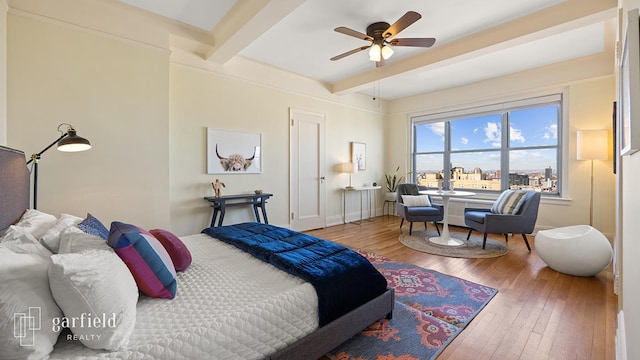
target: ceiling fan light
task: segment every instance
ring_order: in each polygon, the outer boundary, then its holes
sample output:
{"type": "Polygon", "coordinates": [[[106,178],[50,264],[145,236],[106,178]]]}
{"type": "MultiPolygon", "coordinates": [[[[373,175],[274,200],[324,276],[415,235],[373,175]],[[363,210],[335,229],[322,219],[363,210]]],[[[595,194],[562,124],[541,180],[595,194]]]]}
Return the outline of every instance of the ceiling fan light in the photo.
{"type": "Polygon", "coordinates": [[[375,45],[372,45],[369,51],[369,57],[371,61],[373,61],[377,62],[381,60],[381,49],[380,45],[376,44],[373,44],[375,45]]]}
{"type": "Polygon", "coordinates": [[[394,52],[392,48],[389,46],[383,46],[381,50],[381,52],[382,58],[386,60],[392,56],[394,52]]]}

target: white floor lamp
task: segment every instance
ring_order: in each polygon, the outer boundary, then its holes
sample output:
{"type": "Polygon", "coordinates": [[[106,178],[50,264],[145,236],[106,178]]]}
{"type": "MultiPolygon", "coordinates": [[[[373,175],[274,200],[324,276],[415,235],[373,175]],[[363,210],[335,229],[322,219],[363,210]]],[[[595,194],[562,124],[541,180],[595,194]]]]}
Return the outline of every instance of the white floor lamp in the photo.
{"type": "Polygon", "coordinates": [[[607,130],[579,130],[577,133],[577,160],[591,160],[590,195],[590,212],[589,225],[593,226],[593,182],[594,184],[593,160],[606,160],[608,157],[608,145],[607,130]]]}

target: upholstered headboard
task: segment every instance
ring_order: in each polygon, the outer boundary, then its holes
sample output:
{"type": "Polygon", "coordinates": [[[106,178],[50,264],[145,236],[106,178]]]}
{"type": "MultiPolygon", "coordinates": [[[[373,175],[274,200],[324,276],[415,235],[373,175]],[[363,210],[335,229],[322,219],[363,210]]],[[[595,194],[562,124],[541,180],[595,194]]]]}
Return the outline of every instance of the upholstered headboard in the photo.
{"type": "Polygon", "coordinates": [[[4,229],[18,220],[29,206],[30,192],[30,176],[26,164],[26,160],[24,152],[6,147],[0,146],[0,230],[4,229]]]}

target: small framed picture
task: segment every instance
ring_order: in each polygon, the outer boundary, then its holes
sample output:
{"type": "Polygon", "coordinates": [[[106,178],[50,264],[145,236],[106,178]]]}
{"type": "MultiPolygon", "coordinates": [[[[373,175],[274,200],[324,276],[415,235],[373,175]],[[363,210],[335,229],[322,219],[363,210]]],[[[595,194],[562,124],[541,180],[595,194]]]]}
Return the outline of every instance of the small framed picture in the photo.
{"type": "Polygon", "coordinates": [[[357,164],[357,170],[360,171],[366,170],[366,144],[357,142],[351,142],[351,161],[357,164]]]}

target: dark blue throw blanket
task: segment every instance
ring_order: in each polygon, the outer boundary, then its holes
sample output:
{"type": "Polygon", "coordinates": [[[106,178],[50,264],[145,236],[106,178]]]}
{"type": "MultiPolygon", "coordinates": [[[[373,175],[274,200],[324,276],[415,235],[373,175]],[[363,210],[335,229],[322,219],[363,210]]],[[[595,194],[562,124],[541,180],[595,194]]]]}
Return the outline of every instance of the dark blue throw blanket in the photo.
{"type": "Polygon", "coordinates": [[[316,289],[319,305],[319,325],[323,326],[384,292],[388,286],[385,279],[368,260],[356,252],[338,244],[309,235],[271,225],[259,223],[242,223],[233,225],[206,228],[202,232],[237,247],[278,268],[311,283],[316,289]]]}

